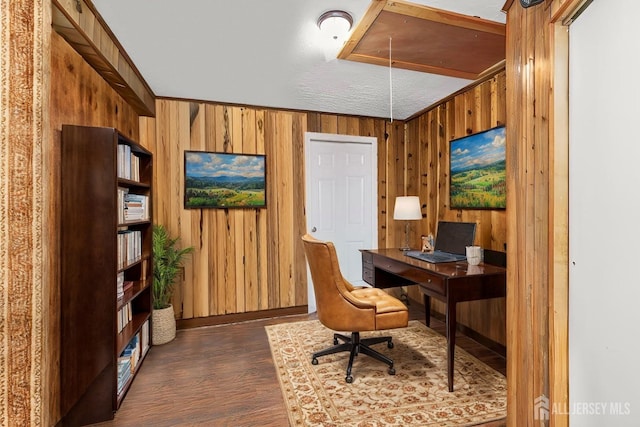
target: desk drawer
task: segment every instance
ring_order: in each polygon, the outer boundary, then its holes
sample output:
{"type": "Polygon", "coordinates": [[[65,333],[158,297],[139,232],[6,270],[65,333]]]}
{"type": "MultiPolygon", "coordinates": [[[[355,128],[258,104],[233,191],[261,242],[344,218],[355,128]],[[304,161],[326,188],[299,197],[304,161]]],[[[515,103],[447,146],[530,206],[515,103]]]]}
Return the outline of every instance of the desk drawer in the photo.
{"type": "Polygon", "coordinates": [[[445,295],[446,291],[446,286],[444,281],[441,277],[430,275],[424,278],[424,280],[419,283],[421,290],[424,289],[435,292],[439,294],[445,295]]]}
{"type": "Polygon", "coordinates": [[[375,287],[375,273],[372,265],[371,268],[365,268],[364,264],[363,263],[362,276],[363,280],[369,284],[375,287]]]}
{"type": "Polygon", "coordinates": [[[430,291],[444,295],[446,286],[446,279],[438,275],[421,268],[415,267],[405,263],[397,261],[384,257],[377,257],[374,261],[375,267],[401,277],[430,290],[430,291]]]}
{"type": "Polygon", "coordinates": [[[370,285],[375,286],[375,273],[372,254],[363,251],[362,256],[362,279],[370,285]]]}

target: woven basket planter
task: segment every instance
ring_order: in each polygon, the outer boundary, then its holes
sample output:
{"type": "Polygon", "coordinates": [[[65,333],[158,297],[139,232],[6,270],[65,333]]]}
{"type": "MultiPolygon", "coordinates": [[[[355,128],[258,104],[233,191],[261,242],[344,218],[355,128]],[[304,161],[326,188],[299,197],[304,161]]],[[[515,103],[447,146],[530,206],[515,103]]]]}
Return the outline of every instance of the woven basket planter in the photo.
{"type": "Polygon", "coordinates": [[[152,345],[159,345],[167,343],[173,340],[176,335],[176,324],[175,317],[172,305],[163,309],[152,309],[152,345]]]}

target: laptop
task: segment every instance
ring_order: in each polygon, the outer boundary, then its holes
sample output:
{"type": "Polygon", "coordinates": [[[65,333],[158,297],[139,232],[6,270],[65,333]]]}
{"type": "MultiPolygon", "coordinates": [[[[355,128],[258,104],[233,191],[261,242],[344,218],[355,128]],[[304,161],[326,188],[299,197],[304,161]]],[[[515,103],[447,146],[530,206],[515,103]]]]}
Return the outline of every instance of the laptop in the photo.
{"type": "Polygon", "coordinates": [[[420,251],[406,251],[407,256],[433,263],[453,262],[466,260],[466,246],[472,246],[475,238],[476,223],[439,221],[438,226],[434,250],[432,253],[424,253],[420,251]]]}

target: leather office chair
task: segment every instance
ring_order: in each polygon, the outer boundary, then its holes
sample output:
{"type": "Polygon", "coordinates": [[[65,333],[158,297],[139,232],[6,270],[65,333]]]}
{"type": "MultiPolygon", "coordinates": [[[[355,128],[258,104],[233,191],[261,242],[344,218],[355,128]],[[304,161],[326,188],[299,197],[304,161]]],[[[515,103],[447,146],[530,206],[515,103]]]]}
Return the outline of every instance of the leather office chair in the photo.
{"type": "Polygon", "coordinates": [[[318,320],[326,327],[335,331],[351,331],[351,336],[334,333],[333,347],[312,354],[312,364],[318,364],[318,357],[348,350],[350,354],[345,380],[348,384],[354,382],[351,373],[354,359],[360,352],[389,365],[388,374],[394,375],[395,371],[392,360],[369,346],[386,341],[388,348],[393,348],[392,337],[388,336],[360,339],[360,332],[406,327],[408,323],[408,309],[400,300],[377,288],[355,288],[341,274],[334,245],[330,242],[320,241],[307,234],[302,237],[306,255],[310,268],[316,300],[318,320]]]}

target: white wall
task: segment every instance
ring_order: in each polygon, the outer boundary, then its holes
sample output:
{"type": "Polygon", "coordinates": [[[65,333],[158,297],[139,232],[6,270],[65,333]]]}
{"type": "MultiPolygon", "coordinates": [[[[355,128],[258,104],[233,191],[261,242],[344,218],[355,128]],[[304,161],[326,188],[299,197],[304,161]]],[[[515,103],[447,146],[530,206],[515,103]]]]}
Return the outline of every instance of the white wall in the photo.
{"type": "Polygon", "coordinates": [[[640,143],[640,6],[636,0],[595,0],[570,27],[570,217],[569,370],[570,402],[566,405],[559,403],[552,410],[569,412],[571,426],[640,426],[640,143]]]}

